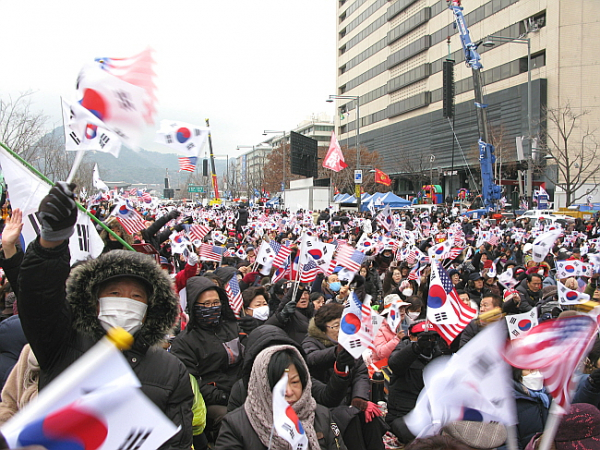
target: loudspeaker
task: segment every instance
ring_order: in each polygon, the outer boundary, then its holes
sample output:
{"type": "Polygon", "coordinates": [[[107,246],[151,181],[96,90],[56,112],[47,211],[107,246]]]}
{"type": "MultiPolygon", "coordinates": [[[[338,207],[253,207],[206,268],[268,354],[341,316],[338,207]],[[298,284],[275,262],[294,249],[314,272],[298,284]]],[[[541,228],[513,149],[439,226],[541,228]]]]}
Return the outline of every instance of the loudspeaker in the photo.
{"type": "Polygon", "coordinates": [[[318,141],[298,133],[291,131],[290,134],[290,169],[291,173],[307,177],[317,177],[318,171],[318,155],[318,141]]]}
{"type": "Polygon", "coordinates": [[[450,60],[444,60],[443,63],[443,116],[446,118],[454,118],[454,98],[455,94],[454,85],[454,61],[450,60]]]}
{"type": "Polygon", "coordinates": [[[208,161],[207,159],[203,159],[202,172],[203,170],[203,176],[207,176],[209,175],[208,170],[208,161]]]}

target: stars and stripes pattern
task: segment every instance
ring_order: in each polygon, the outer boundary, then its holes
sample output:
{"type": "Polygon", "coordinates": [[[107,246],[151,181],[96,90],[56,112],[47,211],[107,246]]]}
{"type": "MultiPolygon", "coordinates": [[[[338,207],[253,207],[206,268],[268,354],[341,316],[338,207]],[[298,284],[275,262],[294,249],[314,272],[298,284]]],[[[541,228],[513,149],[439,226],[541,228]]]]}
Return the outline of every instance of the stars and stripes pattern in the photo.
{"type": "Polygon", "coordinates": [[[288,247],[280,244],[273,240],[269,241],[269,245],[276,254],[272,262],[272,266],[276,268],[280,267],[285,264],[286,261],[291,253],[291,249],[288,247]]]}
{"type": "Polygon", "coordinates": [[[123,227],[128,234],[132,235],[145,229],[146,227],[144,223],[143,218],[140,213],[133,209],[129,209],[126,217],[116,217],[118,221],[123,227]]]}
{"type": "Polygon", "coordinates": [[[237,275],[234,274],[227,284],[225,286],[225,290],[227,294],[230,306],[234,313],[237,319],[239,318],[239,314],[243,306],[243,301],[239,284],[237,279],[237,275]]]}
{"type": "Polygon", "coordinates": [[[546,321],[538,325],[527,334],[511,341],[504,350],[503,358],[512,366],[520,368],[529,368],[536,367],[544,377],[546,386],[557,404],[564,409],[568,409],[574,387],[573,376],[575,369],[588,352],[594,341],[594,336],[597,330],[597,324],[591,317],[581,315],[546,321]]]}
{"type": "Polygon", "coordinates": [[[194,240],[197,239],[201,241],[202,241],[205,236],[211,231],[211,228],[206,226],[200,225],[195,224],[190,227],[190,234],[193,238],[194,240]]]}
{"type": "Polygon", "coordinates": [[[224,253],[225,249],[224,247],[216,246],[206,243],[202,243],[199,250],[199,256],[201,259],[213,261],[220,261],[224,253]]]}
{"type": "Polygon", "coordinates": [[[346,268],[350,270],[355,272],[359,271],[360,267],[364,260],[366,254],[354,249],[351,245],[343,244],[338,247],[336,258],[336,261],[338,265],[346,268]]]}
{"type": "MultiPolygon", "coordinates": [[[[431,321],[434,328],[446,342],[449,346],[454,340],[466,327],[473,319],[477,317],[477,311],[463,304],[458,295],[451,280],[443,267],[435,262],[437,269],[438,279],[446,295],[446,302],[449,302],[451,307],[458,319],[457,323],[446,323],[430,319],[429,316],[433,308],[428,308],[428,319],[431,321]]],[[[432,277],[434,273],[434,267],[432,267],[432,277]]],[[[433,285],[432,281],[430,288],[430,292],[433,285]]]]}
{"type": "Polygon", "coordinates": [[[316,277],[320,270],[319,266],[312,260],[310,260],[305,264],[303,265],[303,269],[300,275],[300,282],[305,283],[310,283],[314,281],[316,277]]]}
{"type": "Polygon", "coordinates": [[[183,171],[194,172],[196,167],[197,161],[197,157],[180,157],[178,158],[179,166],[179,172],[183,171]]]}

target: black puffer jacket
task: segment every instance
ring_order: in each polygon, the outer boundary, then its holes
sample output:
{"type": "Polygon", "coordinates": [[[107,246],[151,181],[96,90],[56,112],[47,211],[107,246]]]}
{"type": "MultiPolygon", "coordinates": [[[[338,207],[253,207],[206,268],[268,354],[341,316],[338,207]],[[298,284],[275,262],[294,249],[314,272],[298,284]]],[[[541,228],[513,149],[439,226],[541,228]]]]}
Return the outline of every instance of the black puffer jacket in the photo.
{"type": "MultiPolygon", "coordinates": [[[[282,329],[295,341],[299,344],[301,344],[307,334],[308,326],[310,318],[313,316],[314,310],[313,306],[309,303],[308,307],[304,309],[296,308],[295,312],[286,320],[283,319],[281,312],[286,304],[290,301],[293,293],[293,289],[289,289],[282,300],[277,312],[268,319],[264,324],[274,325],[282,329]]],[[[296,293],[301,295],[300,290],[296,293]]]]}
{"type": "Polygon", "coordinates": [[[188,326],[172,343],[171,352],[183,362],[191,374],[198,379],[200,390],[207,406],[212,405],[227,405],[228,399],[232,386],[239,378],[241,374],[243,355],[243,346],[240,340],[240,329],[234,314],[229,305],[227,295],[223,289],[215,285],[210,279],[198,275],[187,280],[186,287],[188,303],[187,308],[190,318],[188,326]],[[195,319],[193,305],[201,294],[210,289],[217,290],[221,301],[221,319],[216,326],[200,326],[195,319]]]}
{"type": "Polygon", "coordinates": [[[520,383],[513,381],[514,394],[516,402],[518,423],[517,428],[519,448],[524,449],[535,434],[543,431],[548,417],[549,408],[545,407],[540,399],[532,397],[526,392],[526,388],[520,383]]]}
{"type": "Polygon", "coordinates": [[[142,236],[147,244],[148,243],[154,246],[157,251],[160,250],[160,244],[168,239],[174,229],[181,232],[182,227],[181,225],[164,230],[159,232],[171,219],[168,215],[164,215],[147,228],[141,231],[142,236]]]}
{"type": "MultiPolygon", "coordinates": [[[[275,345],[291,345],[297,348],[305,358],[305,354],[300,345],[291,338],[281,329],[275,326],[269,325],[263,325],[254,330],[247,339],[243,365],[242,378],[234,385],[229,399],[228,408],[229,412],[243,405],[247,395],[248,384],[253,364],[255,359],[260,352],[266,348],[275,345]]],[[[350,377],[341,377],[335,373],[326,384],[311,376],[312,388],[311,394],[318,403],[328,407],[333,407],[339,405],[345,396],[346,391],[349,385],[350,377]]]]}
{"type": "Polygon", "coordinates": [[[115,275],[129,275],[143,278],[154,288],[149,298],[145,322],[135,336],[133,347],[123,353],[142,384],[142,391],[177,425],[182,425],[182,430],[160,448],[168,449],[189,449],[192,442],[192,412],[193,394],[187,370],[181,362],[157,345],[174,323],[178,313],[178,300],[174,293],[169,277],[152,258],[143,254],[129,251],[117,250],[105,254],[74,269],[69,277],[70,257],[67,241],[53,249],[43,248],[37,239],[29,245],[20,272],[19,314],[25,334],[38,360],[41,370],[39,386],[43,388],[106,334],[98,319],[97,300],[98,287],[101,282],[115,275]]]}
{"type": "MultiPolygon", "coordinates": [[[[267,448],[261,441],[251,425],[245,410],[245,408],[239,408],[234,411],[226,415],[222,422],[218,438],[215,445],[215,449],[228,450],[262,450],[267,448]]],[[[328,408],[317,404],[315,411],[314,428],[318,438],[321,450],[344,450],[347,449],[339,435],[339,431],[333,422],[328,408]]]]}

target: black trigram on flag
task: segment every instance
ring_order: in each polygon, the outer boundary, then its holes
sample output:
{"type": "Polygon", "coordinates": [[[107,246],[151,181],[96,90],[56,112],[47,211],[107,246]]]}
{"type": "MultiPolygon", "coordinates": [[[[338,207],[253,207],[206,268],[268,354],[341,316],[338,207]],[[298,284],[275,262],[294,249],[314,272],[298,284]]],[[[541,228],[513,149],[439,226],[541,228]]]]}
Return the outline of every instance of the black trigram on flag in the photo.
{"type": "Polygon", "coordinates": [[[153,429],[149,429],[145,430],[141,429],[139,430],[132,430],[126,439],[117,450],[135,450],[140,448],[149,436],[152,433],[153,429]]]}
{"type": "Polygon", "coordinates": [[[349,346],[352,348],[357,348],[361,346],[361,342],[360,339],[356,339],[358,340],[353,340],[349,341],[349,346]]]}
{"type": "Polygon", "coordinates": [[[444,321],[448,319],[448,316],[446,312],[441,312],[440,313],[436,313],[435,312],[434,317],[437,323],[438,322],[444,321]]]}

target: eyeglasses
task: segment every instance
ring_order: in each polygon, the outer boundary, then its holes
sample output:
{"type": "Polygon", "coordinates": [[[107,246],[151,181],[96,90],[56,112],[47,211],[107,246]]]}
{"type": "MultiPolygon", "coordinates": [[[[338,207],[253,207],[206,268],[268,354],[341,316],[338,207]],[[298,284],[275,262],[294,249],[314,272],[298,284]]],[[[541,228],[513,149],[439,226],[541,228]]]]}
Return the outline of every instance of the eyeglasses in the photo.
{"type": "Polygon", "coordinates": [[[338,325],[334,325],[332,326],[326,325],[327,328],[334,330],[339,330],[340,326],[339,323],[338,325]]]}
{"type": "Polygon", "coordinates": [[[208,307],[212,307],[221,306],[221,302],[219,301],[215,301],[215,302],[197,303],[196,304],[197,306],[208,307]]]}

